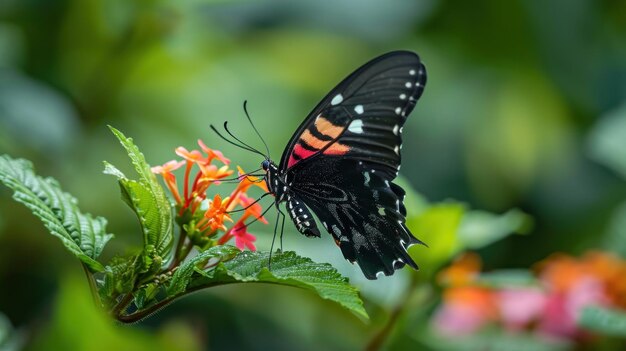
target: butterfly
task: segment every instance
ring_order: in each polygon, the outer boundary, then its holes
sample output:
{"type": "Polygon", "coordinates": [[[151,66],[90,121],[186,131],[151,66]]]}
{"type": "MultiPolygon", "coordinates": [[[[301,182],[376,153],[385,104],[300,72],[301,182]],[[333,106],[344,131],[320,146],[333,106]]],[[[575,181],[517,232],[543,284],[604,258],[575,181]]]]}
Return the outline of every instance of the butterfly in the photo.
{"type": "Polygon", "coordinates": [[[280,204],[285,203],[287,212],[299,232],[307,236],[321,237],[320,230],[312,214],[315,214],[326,231],[331,234],[347,260],[360,266],[366,278],[375,279],[381,274],[389,275],[406,265],[418,268],[406,250],[413,244],[424,244],[410,232],[405,223],[407,213],[403,201],[406,192],[393,181],[400,169],[403,125],[423,92],[426,82],[426,70],[417,54],[407,51],[394,51],[375,58],[356,70],[335,87],[313,110],[300,125],[289,141],[278,165],[268,158],[261,163],[265,172],[264,179],[280,213],[280,204]]]}

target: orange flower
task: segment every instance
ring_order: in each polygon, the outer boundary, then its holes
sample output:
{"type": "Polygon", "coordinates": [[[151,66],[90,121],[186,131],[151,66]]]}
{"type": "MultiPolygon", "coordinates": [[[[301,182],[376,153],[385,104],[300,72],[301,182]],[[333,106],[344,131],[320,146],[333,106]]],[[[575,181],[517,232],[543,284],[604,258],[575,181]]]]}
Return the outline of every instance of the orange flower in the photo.
{"type": "Polygon", "coordinates": [[[217,150],[211,149],[206,146],[201,139],[198,139],[198,144],[201,148],[207,155],[207,163],[209,163],[215,158],[216,158],[222,162],[223,164],[228,165],[230,164],[230,160],[223,155],[223,153],[217,150]]]}
{"type": "Polygon", "coordinates": [[[176,178],[172,172],[173,171],[181,167],[185,162],[172,160],[163,164],[165,165],[152,167],[151,170],[154,174],[160,174],[163,178],[168,188],[174,197],[176,202],[179,204],[183,204],[177,187],[176,178]]]}
{"type": "Polygon", "coordinates": [[[222,199],[220,195],[216,194],[213,200],[209,202],[209,207],[205,213],[203,219],[198,223],[198,227],[204,230],[210,227],[212,231],[219,229],[226,230],[226,226],[224,224],[224,219],[232,222],[232,218],[228,214],[226,208],[227,203],[229,202],[229,198],[222,199]]]}
{"type": "Polygon", "coordinates": [[[482,264],[480,257],[474,253],[468,252],[463,254],[453,262],[451,266],[441,271],[437,277],[440,284],[451,286],[462,286],[471,283],[477,276],[480,272],[482,264]]]}

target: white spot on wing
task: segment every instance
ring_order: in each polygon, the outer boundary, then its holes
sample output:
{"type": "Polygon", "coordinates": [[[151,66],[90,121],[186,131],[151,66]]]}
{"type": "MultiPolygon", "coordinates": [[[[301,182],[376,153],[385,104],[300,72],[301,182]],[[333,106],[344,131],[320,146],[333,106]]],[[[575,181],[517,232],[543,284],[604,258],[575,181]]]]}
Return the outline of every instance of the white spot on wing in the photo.
{"type": "Polygon", "coordinates": [[[363,121],[361,119],[357,119],[353,121],[352,121],[348,127],[348,130],[353,133],[359,134],[363,133],[363,128],[362,130],[363,125],[363,121]]]}
{"type": "Polygon", "coordinates": [[[364,111],[363,105],[358,105],[354,107],[355,112],[359,113],[357,114],[362,114],[364,111]]]}
{"type": "Polygon", "coordinates": [[[406,84],[405,82],[405,87],[407,88],[411,88],[412,85],[411,82],[407,82],[406,84]]]}
{"type": "Polygon", "coordinates": [[[368,172],[363,172],[365,180],[364,185],[369,187],[370,176],[368,172]]]}
{"type": "Polygon", "coordinates": [[[398,115],[400,115],[402,110],[401,107],[397,107],[395,110],[395,113],[398,115]]]}
{"type": "Polygon", "coordinates": [[[409,71],[410,76],[411,75],[415,75],[416,73],[416,71],[412,69],[409,71]]]}
{"type": "Polygon", "coordinates": [[[339,237],[341,237],[341,232],[339,228],[335,225],[333,223],[332,228],[333,232],[339,237]]]}
{"type": "Polygon", "coordinates": [[[343,100],[343,96],[341,94],[337,94],[331,101],[331,104],[334,105],[340,104],[343,100]]]}
{"type": "Polygon", "coordinates": [[[400,93],[399,98],[402,100],[406,99],[406,94],[401,94],[400,93]]]}
{"type": "Polygon", "coordinates": [[[399,147],[397,146],[394,147],[394,152],[397,154],[399,154],[399,147]]]}
{"type": "Polygon", "coordinates": [[[393,133],[394,135],[398,135],[399,127],[399,125],[394,125],[393,129],[393,133]]]}

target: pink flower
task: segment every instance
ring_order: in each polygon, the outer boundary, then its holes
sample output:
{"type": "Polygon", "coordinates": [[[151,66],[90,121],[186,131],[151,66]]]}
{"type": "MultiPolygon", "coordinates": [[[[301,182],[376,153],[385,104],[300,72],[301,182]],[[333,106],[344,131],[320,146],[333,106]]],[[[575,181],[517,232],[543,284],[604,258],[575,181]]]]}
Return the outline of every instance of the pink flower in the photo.
{"type": "Polygon", "coordinates": [[[545,293],[538,289],[534,288],[509,288],[498,292],[496,296],[501,318],[506,327],[512,330],[518,330],[527,326],[533,321],[537,320],[542,313],[547,301],[547,297],[545,293]]]}
{"type": "Polygon", "coordinates": [[[600,281],[592,277],[585,277],[580,279],[572,285],[569,291],[563,292],[553,292],[548,298],[539,327],[541,333],[556,337],[567,338],[574,338],[582,335],[582,331],[577,327],[577,320],[584,307],[595,305],[606,305],[608,301],[604,288],[600,281]]]}
{"type": "Polygon", "coordinates": [[[256,248],[254,244],[256,240],[255,236],[247,232],[247,227],[244,223],[236,226],[232,229],[231,233],[235,238],[235,244],[239,249],[243,251],[246,247],[252,251],[256,251],[256,248]]]}
{"type": "Polygon", "coordinates": [[[472,286],[466,286],[448,289],[443,295],[444,305],[437,310],[434,320],[434,328],[441,334],[445,336],[453,336],[469,334],[476,331],[495,318],[495,309],[492,294],[488,289],[472,286]]]}

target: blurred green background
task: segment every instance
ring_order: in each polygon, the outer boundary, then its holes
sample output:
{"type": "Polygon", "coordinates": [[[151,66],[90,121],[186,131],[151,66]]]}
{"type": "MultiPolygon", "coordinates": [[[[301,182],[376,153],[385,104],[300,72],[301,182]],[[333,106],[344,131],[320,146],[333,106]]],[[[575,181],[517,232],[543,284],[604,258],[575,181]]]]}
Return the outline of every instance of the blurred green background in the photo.
{"type": "MultiPolygon", "coordinates": [[[[258,168],[260,157],[227,145],[207,128],[228,119],[237,135],[260,147],[241,109],[245,99],[276,160],[297,125],[320,99],[347,74],[376,55],[400,48],[417,52],[426,64],[429,79],[426,90],[404,129],[402,177],[431,203],[454,198],[475,209],[501,213],[516,207],[534,218],[534,229],[526,236],[511,236],[479,250],[486,270],[529,267],[554,252],[580,253],[590,248],[626,246],[624,236],[626,183],[626,1],[561,0],[542,2],[527,0],[461,2],[438,0],[384,0],[253,1],[1,0],[0,5],[0,152],[33,160],[39,174],[56,177],[65,189],[77,197],[84,211],[107,217],[116,239],[106,248],[104,259],[140,243],[139,229],[131,212],[121,203],[116,181],[102,173],[102,160],[127,166],[125,153],[105,125],[111,124],[133,138],[153,166],[174,158],[175,146],[194,148],[198,137],[248,170],[258,168]]],[[[373,282],[365,281],[358,268],[347,264],[329,236],[319,240],[304,238],[289,225],[284,248],[332,264],[361,288],[372,322],[364,321],[337,306],[304,291],[265,285],[236,285],[210,289],[177,302],[142,323],[130,327],[111,324],[86,303],[80,266],[25,208],[11,200],[4,187],[0,191],[0,311],[15,328],[16,339],[33,349],[173,349],[346,350],[362,348],[382,326],[410,283],[407,271],[373,282]]],[[[408,314],[392,333],[391,349],[417,348],[420,342],[410,335],[420,317],[408,314]]],[[[262,249],[268,249],[273,225],[253,227],[262,249]]]]}

